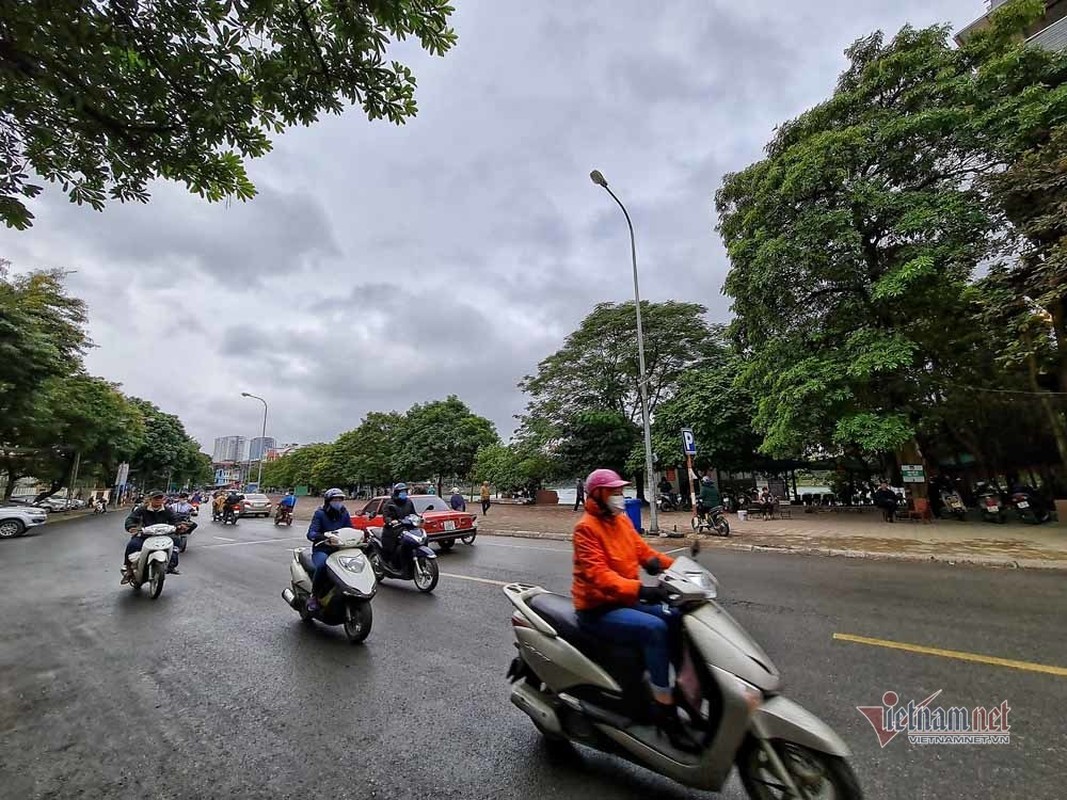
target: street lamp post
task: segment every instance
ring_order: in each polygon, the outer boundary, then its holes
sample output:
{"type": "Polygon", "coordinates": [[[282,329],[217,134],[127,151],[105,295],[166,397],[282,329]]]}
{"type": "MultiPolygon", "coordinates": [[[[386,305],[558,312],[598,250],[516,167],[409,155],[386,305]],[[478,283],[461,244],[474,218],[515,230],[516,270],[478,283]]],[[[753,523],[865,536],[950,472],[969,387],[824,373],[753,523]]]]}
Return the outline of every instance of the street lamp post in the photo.
{"type": "Polygon", "coordinates": [[[650,532],[654,534],[660,533],[658,522],[658,510],[653,493],[653,460],[651,440],[643,330],[641,312],[635,238],[632,222],[627,210],[623,204],[611,189],[603,175],[596,169],[590,173],[591,180],[597,185],[602,187],[616,202],[624,214],[629,230],[631,248],[639,362],[639,391],[643,424],[645,459],[645,495],[650,507],[650,532]]]}
{"type": "Polygon", "coordinates": [[[257,482],[257,491],[262,491],[262,475],[265,445],[265,436],[268,406],[266,401],[260,397],[243,391],[240,396],[248,398],[256,399],[263,403],[264,408],[261,437],[261,451],[260,455],[257,482]]]}

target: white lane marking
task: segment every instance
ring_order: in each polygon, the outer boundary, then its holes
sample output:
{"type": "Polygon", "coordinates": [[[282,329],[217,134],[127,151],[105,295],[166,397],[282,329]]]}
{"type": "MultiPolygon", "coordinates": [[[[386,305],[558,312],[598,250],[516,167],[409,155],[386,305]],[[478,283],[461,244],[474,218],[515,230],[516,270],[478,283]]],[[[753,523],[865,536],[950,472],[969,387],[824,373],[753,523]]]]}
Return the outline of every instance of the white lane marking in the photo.
{"type": "Polygon", "coordinates": [[[203,545],[203,548],[219,548],[268,543],[289,542],[302,540],[307,541],[305,537],[289,537],[287,538],[280,538],[246,541],[233,541],[224,543],[203,545]]]}
{"type": "Polygon", "coordinates": [[[527,545],[508,544],[496,542],[491,542],[481,539],[477,541],[479,545],[495,547],[500,547],[512,549],[520,549],[537,550],[553,552],[569,553],[572,552],[572,548],[545,547],[541,546],[527,545]]]}
{"type": "Polygon", "coordinates": [[[446,577],[493,585],[496,586],[503,587],[510,584],[507,582],[494,580],[446,572],[441,572],[440,574],[446,577]]]}
{"type": "Polygon", "coordinates": [[[226,542],[233,542],[238,540],[236,540],[231,538],[218,536],[215,536],[212,538],[226,542]]]}
{"type": "Polygon", "coordinates": [[[664,551],[665,554],[670,555],[681,552],[690,550],[690,547],[679,547],[681,548],[676,548],[668,551],[664,551]]]}

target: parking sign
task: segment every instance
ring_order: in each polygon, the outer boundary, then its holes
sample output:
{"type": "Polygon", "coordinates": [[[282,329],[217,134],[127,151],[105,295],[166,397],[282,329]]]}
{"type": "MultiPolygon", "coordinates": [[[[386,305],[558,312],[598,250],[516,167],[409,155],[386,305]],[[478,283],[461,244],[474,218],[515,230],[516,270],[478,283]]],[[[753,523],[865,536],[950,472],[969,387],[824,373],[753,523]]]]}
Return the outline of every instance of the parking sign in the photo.
{"type": "Polygon", "coordinates": [[[682,436],[683,450],[687,456],[695,456],[697,451],[696,448],[695,438],[692,429],[684,428],[681,432],[682,436]]]}

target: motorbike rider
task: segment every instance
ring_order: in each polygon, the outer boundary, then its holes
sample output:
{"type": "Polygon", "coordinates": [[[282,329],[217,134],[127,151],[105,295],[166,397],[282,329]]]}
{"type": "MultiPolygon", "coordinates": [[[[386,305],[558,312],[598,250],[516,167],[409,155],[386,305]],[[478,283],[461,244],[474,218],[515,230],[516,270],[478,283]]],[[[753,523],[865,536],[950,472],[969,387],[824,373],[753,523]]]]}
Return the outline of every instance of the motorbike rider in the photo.
{"type": "Polygon", "coordinates": [[[659,492],[667,497],[672,505],[677,506],[677,497],[674,491],[673,485],[664,474],[658,485],[659,492]]]}
{"type": "Polygon", "coordinates": [[[466,502],[458,487],[452,487],[451,495],[449,499],[449,507],[454,511],[466,512],[466,502]]]}
{"type": "Polygon", "coordinates": [[[185,534],[193,533],[198,524],[190,520],[195,507],[189,502],[188,493],[183,491],[179,495],[178,501],[168,506],[178,519],[186,524],[185,534]]]}
{"type": "Polygon", "coordinates": [[[294,512],[297,499],[291,489],[278,501],[278,509],[290,515],[294,512]]]}
{"type": "Polygon", "coordinates": [[[579,623],[591,636],[606,641],[639,647],[643,652],[654,700],[653,715],[658,727],[678,749],[695,750],[696,745],[677,713],[671,669],[672,643],[679,637],[680,617],[678,612],[665,606],[670,591],[663,585],[644,586],[639,578],[639,568],[643,567],[652,576],[673,565],[674,559],[649,547],[639,535],[626,514],[623,487],[631,485],[611,469],[597,469],[586,480],[585,512],[575,527],[573,536],[574,564],[572,593],[579,623]]]}
{"type": "Polygon", "coordinates": [[[227,510],[232,509],[235,516],[239,516],[241,503],[244,499],[244,495],[240,493],[235,489],[231,489],[225,497],[222,506],[223,513],[227,510]]]}
{"type": "MultiPolygon", "coordinates": [[[[135,507],[127,517],[124,523],[124,529],[132,535],[126,546],[122,568],[123,574],[121,584],[128,584],[132,577],[128,567],[130,554],[141,552],[143,540],[139,533],[144,527],[159,524],[172,525],[183,531],[188,528],[188,524],[181,521],[173,511],[165,505],[165,493],[161,490],[152,490],[149,494],[146,504],[135,507]]],[[[171,574],[180,574],[178,570],[178,549],[173,547],[167,572],[171,574]]]]}
{"type": "Polygon", "coordinates": [[[409,498],[406,484],[401,482],[394,485],[390,499],[383,505],[382,512],[385,524],[382,534],[382,549],[387,560],[393,562],[402,529],[402,520],[408,516],[417,513],[412,502],[409,498]]]}
{"type": "Polygon", "coordinates": [[[721,496],[713,480],[710,476],[705,475],[701,480],[700,492],[698,498],[698,513],[702,516],[707,514],[711,509],[722,505],[721,496]]]}
{"type": "Polygon", "coordinates": [[[336,551],[337,537],[333,535],[336,531],[352,527],[350,515],[344,504],[345,493],[337,488],[330,488],[324,495],[323,506],[315,511],[306,535],[313,544],[312,559],[316,569],[312,577],[312,594],[308,604],[308,611],[315,611],[320,608],[319,597],[328,587],[327,583],[326,564],[329,555],[336,551]]]}

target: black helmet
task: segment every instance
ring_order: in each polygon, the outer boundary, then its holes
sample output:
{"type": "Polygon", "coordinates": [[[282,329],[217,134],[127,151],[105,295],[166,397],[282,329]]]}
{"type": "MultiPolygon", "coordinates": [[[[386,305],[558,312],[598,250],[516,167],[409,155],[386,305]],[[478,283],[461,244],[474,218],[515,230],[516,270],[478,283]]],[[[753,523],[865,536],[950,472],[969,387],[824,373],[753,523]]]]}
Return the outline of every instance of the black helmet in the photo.
{"type": "Polygon", "coordinates": [[[403,491],[407,491],[407,487],[405,483],[399,482],[393,486],[392,491],[394,495],[398,494],[403,491]]]}
{"type": "Polygon", "coordinates": [[[164,497],[165,495],[164,491],[160,489],[153,489],[149,491],[147,496],[151,499],[160,498],[164,497]]]}

